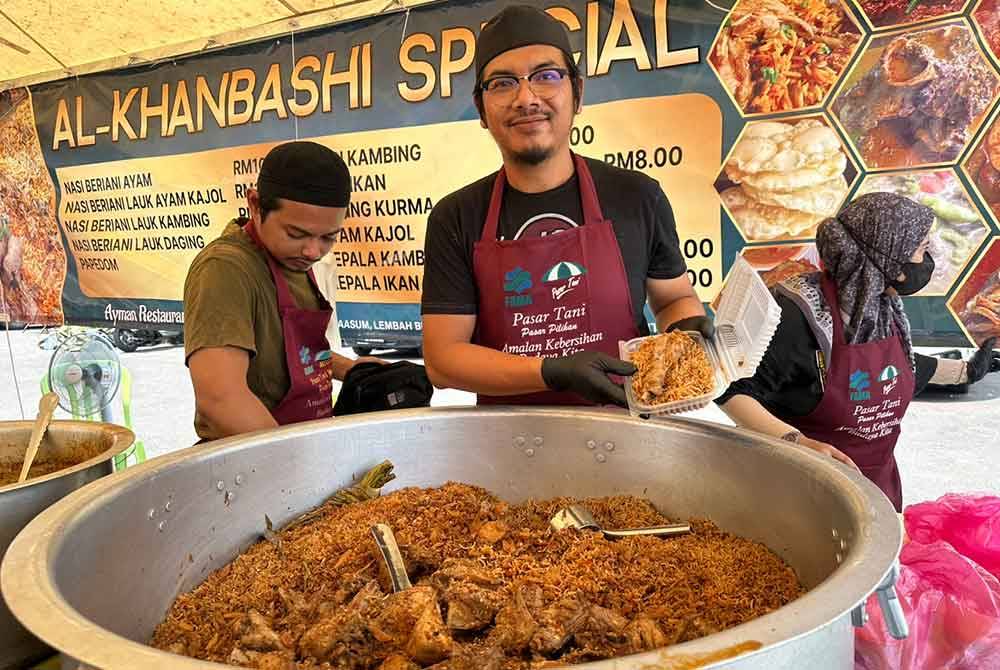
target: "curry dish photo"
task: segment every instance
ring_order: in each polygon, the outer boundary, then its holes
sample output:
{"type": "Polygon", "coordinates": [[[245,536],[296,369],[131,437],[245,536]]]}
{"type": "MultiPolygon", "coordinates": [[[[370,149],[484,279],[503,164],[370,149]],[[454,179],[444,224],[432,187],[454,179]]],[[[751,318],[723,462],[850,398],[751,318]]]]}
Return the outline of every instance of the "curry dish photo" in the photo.
{"type": "Polygon", "coordinates": [[[848,134],[869,168],[896,168],[953,162],[962,152],[999,91],[1000,78],[979,50],[971,29],[958,23],[932,29],[916,30],[891,37],[876,38],[863,56],[855,74],[860,77],[835,98],[832,111],[848,134]]]}

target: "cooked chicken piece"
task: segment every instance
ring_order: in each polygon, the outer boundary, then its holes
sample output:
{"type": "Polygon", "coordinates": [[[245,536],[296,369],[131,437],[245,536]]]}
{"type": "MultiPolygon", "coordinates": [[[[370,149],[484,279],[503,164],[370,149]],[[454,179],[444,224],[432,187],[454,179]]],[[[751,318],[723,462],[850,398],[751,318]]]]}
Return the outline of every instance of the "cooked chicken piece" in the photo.
{"type": "Polygon", "coordinates": [[[591,605],[589,612],[589,618],[585,627],[588,632],[592,632],[606,636],[621,636],[629,622],[626,618],[614,611],[597,605],[591,605]]]}
{"type": "Polygon", "coordinates": [[[693,637],[702,637],[720,632],[720,628],[712,623],[707,621],[700,617],[696,617],[688,622],[688,627],[686,632],[690,631],[694,631],[693,637]]]}
{"type": "Polygon", "coordinates": [[[542,596],[541,589],[536,586],[523,586],[514,590],[513,597],[499,612],[496,617],[495,636],[499,645],[507,652],[513,654],[521,653],[527,648],[539,626],[529,608],[529,602],[536,610],[540,610],[542,606],[542,596]]]}
{"type": "Polygon", "coordinates": [[[626,626],[624,632],[628,645],[629,653],[635,653],[652,650],[668,645],[668,639],[659,626],[653,619],[641,615],[626,626]]]}
{"type": "Polygon", "coordinates": [[[379,670],[419,670],[420,666],[415,663],[404,655],[400,654],[391,654],[380,665],[379,670]]]}
{"type": "Polygon", "coordinates": [[[509,532],[509,528],[505,522],[498,521],[490,521],[482,525],[477,532],[478,539],[489,544],[494,544],[500,541],[509,532]]]}
{"type": "Polygon", "coordinates": [[[289,615],[297,615],[303,617],[308,617],[313,608],[309,604],[304,596],[293,589],[286,589],[279,586],[278,593],[289,615]]]}
{"type": "Polygon", "coordinates": [[[742,108],[750,101],[753,90],[753,84],[745,46],[742,39],[733,39],[729,30],[723,30],[715,50],[715,60],[719,74],[728,90],[732,92],[736,99],[738,105],[742,108]]]}
{"type": "Polygon", "coordinates": [[[499,579],[480,565],[474,561],[462,559],[447,559],[435,573],[430,578],[431,585],[435,587],[439,592],[444,592],[454,580],[470,583],[480,586],[489,587],[495,587],[500,585],[499,579]]]}
{"type": "Polygon", "coordinates": [[[270,652],[272,653],[263,654],[256,659],[255,666],[258,670],[297,670],[297,666],[293,658],[286,653],[282,653],[270,652]]]}
{"type": "Polygon", "coordinates": [[[235,647],[228,658],[227,663],[231,665],[249,666],[258,655],[258,652],[245,652],[238,647],[235,647]],[[252,653],[253,658],[250,657],[252,653]]]}
{"type": "Polygon", "coordinates": [[[369,624],[369,629],[376,640],[401,648],[408,640],[418,619],[425,610],[431,607],[437,607],[437,594],[431,586],[415,586],[398,593],[394,593],[387,597],[379,616],[369,624]]]}
{"type": "Polygon", "coordinates": [[[363,617],[357,612],[348,609],[340,612],[329,618],[322,620],[310,628],[303,634],[298,643],[300,656],[349,668],[367,668],[367,658],[374,651],[374,641],[369,633],[363,617]]]}
{"type": "Polygon", "coordinates": [[[177,641],[172,643],[168,646],[166,650],[170,653],[178,655],[187,655],[187,645],[182,641],[177,641]]]}
{"type": "Polygon", "coordinates": [[[625,631],[629,623],[627,619],[614,611],[595,605],[590,605],[585,621],[579,630],[574,635],[576,643],[599,656],[615,656],[627,642],[625,631]]]}
{"type": "Polygon", "coordinates": [[[362,615],[367,615],[374,609],[378,608],[384,599],[384,595],[378,584],[375,580],[369,580],[360,591],[355,594],[348,605],[349,609],[357,612],[362,615]]]}
{"type": "Polygon", "coordinates": [[[400,545],[400,551],[412,580],[419,576],[431,573],[438,569],[441,564],[441,560],[435,553],[433,548],[426,546],[421,543],[408,544],[400,545]]]}
{"type": "Polygon", "coordinates": [[[502,597],[498,591],[478,586],[470,582],[462,581],[453,581],[443,595],[448,605],[446,622],[449,628],[456,630],[481,630],[492,623],[502,603],[502,597]]]}
{"type": "Polygon", "coordinates": [[[307,657],[311,657],[321,662],[329,662],[349,668],[365,667],[366,662],[365,658],[373,651],[374,641],[365,622],[365,618],[376,614],[382,600],[382,593],[375,581],[370,581],[358,592],[347,606],[322,619],[303,634],[298,643],[300,654],[307,657]]]}
{"type": "Polygon", "coordinates": [[[430,665],[441,661],[450,656],[453,648],[453,641],[442,619],[439,607],[435,601],[432,606],[425,608],[418,619],[413,629],[405,650],[408,655],[422,665],[430,665]]]}
{"type": "Polygon", "coordinates": [[[1000,169],[1000,123],[994,122],[987,135],[985,145],[985,149],[988,155],[989,161],[994,168],[1000,169]]]}
{"type": "Polygon", "coordinates": [[[667,639],[667,645],[671,645],[679,643],[682,639],[688,627],[686,620],[682,619],[659,619],[658,626],[663,632],[667,639]]]}
{"type": "Polygon", "coordinates": [[[277,633],[272,629],[269,621],[255,610],[250,610],[245,618],[239,645],[245,650],[266,651],[276,651],[285,649],[277,633]]]}
{"type": "Polygon", "coordinates": [[[454,656],[447,662],[447,670],[502,670],[505,658],[503,651],[496,647],[476,648],[467,647],[456,652],[454,656]]]}
{"type": "Polygon", "coordinates": [[[356,573],[351,575],[341,583],[338,586],[333,598],[334,603],[338,605],[348,602],[363,588],[371,581],[369,578],[356,573]]]}
{"type": "Polygon", "coordinates": [[[590,605],[577,594],[573,594],[563,598],[554,604],[542,610],[536,617],[539,623],[539,627],[534,634],[530,643],[531,650],[542,655],[551,655],[556,653],[568,643],[575,633],[579,631],[586,625],[590,612],[590,605]]]}

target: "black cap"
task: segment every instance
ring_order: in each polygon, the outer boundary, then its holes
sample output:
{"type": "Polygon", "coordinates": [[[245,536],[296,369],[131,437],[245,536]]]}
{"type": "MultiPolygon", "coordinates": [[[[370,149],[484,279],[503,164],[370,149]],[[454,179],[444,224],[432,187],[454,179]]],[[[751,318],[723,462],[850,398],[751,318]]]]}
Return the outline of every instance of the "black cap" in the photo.
{"type": "Polygon", "coordinates": [[[347,207],[350,201],[351,179],[347,165],[340,156],[327,147],[311,141],[293,141],[276,146],[265,156],[257,181],[259,194],[263,198],[275,197],[323,207],[347,207]]]}
{"type": "Polygon", "coordinates": [[[569,62],[573,61],[568,33],[563,24],[541,9],[528,5],[512,5],[505,8],[487,22],[482,29],[476,44],[476,66],[477,78],[481,76],[484,69],[488,63],[501,54],[511,50],[530,45],[548,45],[558,48],[565,54],[569,62]]]}

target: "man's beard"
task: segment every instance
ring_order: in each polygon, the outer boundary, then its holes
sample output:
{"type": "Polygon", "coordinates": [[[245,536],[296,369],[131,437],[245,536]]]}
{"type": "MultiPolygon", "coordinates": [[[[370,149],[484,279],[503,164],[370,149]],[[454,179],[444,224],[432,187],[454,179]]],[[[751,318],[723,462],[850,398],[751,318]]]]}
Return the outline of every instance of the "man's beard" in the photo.
{"type": "Polygon", "coordinates": [[[511,157],[516,162],[530,166],[538,166],[552,156],[553,152],[553,147],[534,147],[523,151],[513,153],[511,157]]]}

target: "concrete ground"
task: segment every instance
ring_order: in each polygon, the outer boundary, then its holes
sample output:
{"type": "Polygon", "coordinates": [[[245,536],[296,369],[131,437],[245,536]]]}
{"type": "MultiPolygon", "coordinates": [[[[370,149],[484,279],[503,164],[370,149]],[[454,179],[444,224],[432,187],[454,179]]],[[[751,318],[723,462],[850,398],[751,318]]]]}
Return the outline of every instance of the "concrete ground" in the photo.
{"type": "MultiPolygon", "coordinates": [[[[903,436],[897,448],[906,504],[933,499],[950,492],[992,492],[1000,495],[1000,376],[995,373],[975,386],[968,396],[923,398],[910,407],[903,425],[903,436]]],[[[134,380],[132,399],[133,425],[150,458],[192,445],[197,440],[192,426],[193,396],[189,378],[183,363],[183,347],[162,346],[121,355],[122,362],[129,368],[134,380]]],[[[39,381],[46,373],[52,352],[39,348],[41,330],[4,332],[0,325],[0,421],[34,417],[41,394],[39,381]]],[[[472,405],[473,396],[464,392],[440,391],[435,394],[433,405],[472,405]]],[[[728,419],[714,406],[688,416],[727,423],[728,419]]],[[[120,404],[115,409],[118,419],[122,416],[120,404]]],[[[60,408],[56,416],[69,417],[60,408]]]]}

